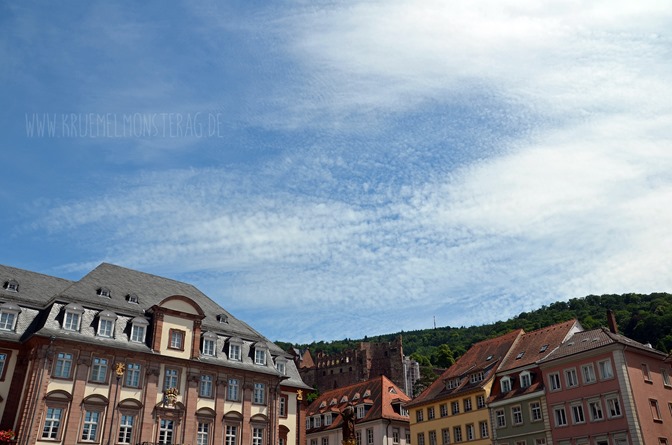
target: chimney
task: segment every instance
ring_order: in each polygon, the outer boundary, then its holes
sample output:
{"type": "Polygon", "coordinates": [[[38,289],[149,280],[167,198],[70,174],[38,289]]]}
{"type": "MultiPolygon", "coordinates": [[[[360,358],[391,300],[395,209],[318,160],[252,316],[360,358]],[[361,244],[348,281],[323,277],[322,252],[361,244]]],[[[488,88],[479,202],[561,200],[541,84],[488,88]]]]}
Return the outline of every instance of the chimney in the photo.
{"type": "Polygon", "coordinates": [[[610,332],[615,333],[613,334],[618,334],[618,329],[616,321],[615,315],[611,309],[607,310],[607,319],[608,325],[610,332]]]}

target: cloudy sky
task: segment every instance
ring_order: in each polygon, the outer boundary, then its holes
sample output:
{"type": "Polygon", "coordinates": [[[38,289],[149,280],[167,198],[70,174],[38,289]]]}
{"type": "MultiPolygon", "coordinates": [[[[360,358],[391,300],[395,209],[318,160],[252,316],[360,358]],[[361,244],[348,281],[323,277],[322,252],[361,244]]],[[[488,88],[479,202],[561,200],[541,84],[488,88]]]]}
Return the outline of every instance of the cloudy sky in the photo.
{"type": "Polygon", "coordinates": [[[29,1],[0,3],[0,146],[4,165],[0,177],[0,263],[76,280],[104,261],[192,283],[272,340],[304,342],[350,338],[432,327],[481,324],[508,318],[548,303],[591,294],[672,291],[672,9],[667,1],[590,1],[425,0],[266,2],[89,2],[69,5],[29,1]]]}

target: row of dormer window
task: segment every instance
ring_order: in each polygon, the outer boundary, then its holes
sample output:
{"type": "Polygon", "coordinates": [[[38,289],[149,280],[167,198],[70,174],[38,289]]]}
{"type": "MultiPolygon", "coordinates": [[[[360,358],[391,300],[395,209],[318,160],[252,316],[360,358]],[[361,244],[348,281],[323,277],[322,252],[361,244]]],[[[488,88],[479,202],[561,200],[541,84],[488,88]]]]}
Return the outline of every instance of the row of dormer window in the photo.
{"type": "MultiPolygon", "coordinates": [[[[320,413],[310,416],[306,418],[306,429],[319,428],[322,426],[328,426],[332,424],[334,416],[338,414],[334,412],[329,412],[325,413],[320,413]]],[[[355,413],[357,419],[362,419],[365,417],[372,405],[369,403],[363,403],[355,406],[355,413]]],[[[322,404],[319,406],[322,407],[322,404]]]]}

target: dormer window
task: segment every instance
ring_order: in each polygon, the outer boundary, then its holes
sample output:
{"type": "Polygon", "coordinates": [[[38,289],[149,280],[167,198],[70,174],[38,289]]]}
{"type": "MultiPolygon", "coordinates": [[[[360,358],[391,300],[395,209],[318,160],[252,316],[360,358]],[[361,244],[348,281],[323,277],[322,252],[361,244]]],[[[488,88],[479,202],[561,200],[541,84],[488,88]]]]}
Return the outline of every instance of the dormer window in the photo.
{"type": "Polygon", "coordinates": [[[80,305],[75,303],[71,303],[65,306],[65,312],[63,320],[62,328],[66,330],[75,331],[79,331],[81,323],[81,317],[84,312],[84,308],[80,305]]]}
{"type": "Polygon", "coordinates": [[[18,305],[8,302],[0,305],[0,330],[7,331],[14,331],[16,326],[16,321],[21,310],[18,305]]]}
{"type": "Polygon", "coordinates": [[[366,406],[365,404],[361,404],[356,406],[356,417],[357,419],[361,419],[365,417],[366,413],[366,406]]]}
{"type": "Polygon", "coordinates": [[[4,282],[3,287],[4,289],[9,291],[12,292],[18,292],[19,290],[19,282],[13,279],[4,282]]]}
{"type": "Polygon", "coordinates": [[[201,351],[203,355],[208,356],[216,356],[216,347],[217,335],[212,332],[205,332],[202,337],[202,349],[201,351]]]}
{"type": "Polygon", "coordinates": [[[353,400],[358,400],[360,397],[360,393],[358,392],[353,396],[353,400]]]}
{"type": "Polygon", "coordinates": [[[286,364],[287,362],[286,358],[282,357],[276,357],[275,361],[275,365],[276,369],[280,374],[285,375],[286,375],[286,364]]]}
{"type": "Polygon", "coordinates": [[[336,398],[332,398],[334,399],[331,399],[330,404],[330,406],[338,405],[336,404],[338,403],[336,398]]]}
{"type": "Polygon", "coordinates": [[[370,397],[371,393],[372,392],[368,389],[366,390],[365,391],[363,397],[370,397]]]}
{"type": "Polygon", "coordinates": [[[476,383],[484,380],[484,375],[485,375],[483,371],[481,371],[470,375],[470,383],[476,383]]]}
{"type": "Polygon", "coordinates": [[[100,287],[102,288],[98,288],[96,292],[98,296],[109,298],[111,298],[111,293],[110,289],[105,287],[100,287]]]}
{"type": "Polygon", "coordinates": [[[457,378],[450,379],[446,381],[446,388],[449,389],[453,389],[459,387],[460,383],[460,379],[459,377],[457,378]]]}
{"type": "Polygon", "coordinates": [[[520,374],[520,384],[522,388],[526,388],[530,386],[532,381],[532,376],[530,372],[529,371],[525,371],[520,374]]]}
{"type": "Polygon", "coordinates": [[[114,336],[115,324],[117,317],[115,313],[106,310],[98,314],[98,319],[99,317],[98,324],[97,335],[102,337],[106,337],[110,338],[114,336]]]}
{"type": "Polygon", "coordinates": [[[545,352],[547,349],[549,345],[547,344],[543,344],[545,345],[542,345],[539,351],[539,353],[545,352]]]}
{"type": "Polygon", "coordinates": [[[506,377],[502,377],[500,381],[501,391],[504,393],[511,391],[511,378],[508,376],[504,376],[506,377]]]}
{"type": "Polygon", "coordinates": [[[347,395],[345,395],[341,398],[340,403],[344,403],[348,402],[348,398],[347,395]]]}
{"type": "Polygon", "coordinates": [[[133,293],[126,295],[126,298],[127,302],[134,304],[139,304],[139,300],[137,295],[133,293]]]}
{"type": "Polygon", "coordinates": [[[228,323],[228,316],[225,314],[220,314],[216,316],[219,323],[228,323]]]}
{"type": "Polygon", "coordinates": [[[144,343],[146,336],[147,328],[149,324],[148,320],[143,317],[137,317],[131,319],[131,332],[130,341],[140,343],[144,343]]]}
{"type": "Polygon", "coordinates": [[[516,360],[518,360],[522,358],[524,356],[525,352],[526,351],[524,351],[520,352],[516,357],[516,360]]]}
{"type": "Polygon", "coordinates": [[[322,401],[319,406],[320,409],[325,408],[327,406],[326,401],[322,401]]]}
{"type": "Polygon", "coordinates": [[[265,344],[260,343],[255,346],[254,358],[254,362],[256,365],[260,365],[262,366],[266,365],[266,361],[267,347],[265,344]]]}
{"type": "Polygon", "coordinates": [[[229,341],[229,354],[228,359],[234,361],[242,361],[242,349],[243,341],[238,338],[231,338],[229,341]]]}

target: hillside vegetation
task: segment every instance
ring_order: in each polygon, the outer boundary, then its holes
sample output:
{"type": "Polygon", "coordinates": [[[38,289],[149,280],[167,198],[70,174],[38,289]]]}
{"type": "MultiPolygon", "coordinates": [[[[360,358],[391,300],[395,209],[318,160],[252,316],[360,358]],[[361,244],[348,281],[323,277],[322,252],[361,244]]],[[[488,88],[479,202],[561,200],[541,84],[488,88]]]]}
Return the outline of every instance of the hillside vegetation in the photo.
{"type": "Polygon", "coordinates": [[[307,344],[294,344],[278,341],[277,344],[287,350],[292,346],[302,350],[308,348],[313,352],[321,351],[332,353],[356,347],[360,341],[390,341],[400,334],[403,338],[403,347],[405,355],[411,355],[423,365],[441,368],[447,368],[474,343],[501,335],[518,328],[530,331],[574,318],[577,318],[586,330],[607,325],[606,314],[608,309],[614,310],[620,333],[642,343],[650,343],[654,348],[666,352],[672,351],[672,294],[664,293],[654,293],[648,295],[636,294],[589,296],[582,298],[575,298],[565,302],[556,302],[531,312],[524,312],[511,319],[481,326],[459,327],[439,327],[432,329],[399,332],[356,340],[348,339],[329,342],[320,341],[307,344]]]}

